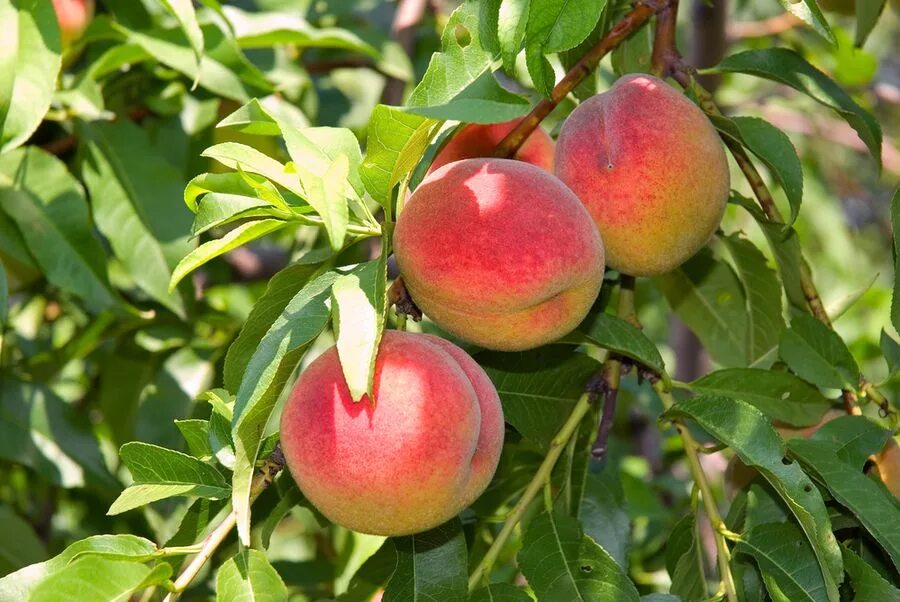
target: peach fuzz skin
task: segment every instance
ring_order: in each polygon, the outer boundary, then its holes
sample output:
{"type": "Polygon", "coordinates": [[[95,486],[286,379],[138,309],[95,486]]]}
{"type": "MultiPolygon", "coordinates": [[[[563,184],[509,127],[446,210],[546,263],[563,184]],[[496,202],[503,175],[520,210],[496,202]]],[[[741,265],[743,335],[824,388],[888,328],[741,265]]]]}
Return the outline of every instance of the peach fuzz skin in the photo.
{"type": "Polygon", "coordinates": [[[483,370],[460,348],[435,336],[394,331],[385,331],[376,362],[374,402],[366,396],[358,403],[352,402],[335,347],[312,362],[295,385],[281,418],[281,441],[287,465],[303,494],[331,521],[358,532],[390,536],[403,535],[428,530],[456,516],[482,493],[494,475],[503,444],[504,428],[502,409],[495,389],[483,370]]]}
{"type": "MultiPolygon", "coordinates": [[[[438,153],[428,171],[430,173],[445,165],[455,161],[472,158],[483,158],[492,157],[496,147],[521,120],[513,120],[508,122],[493,124],[469,124],[463,127],[438,153]]],[[[513,159],[531,164],[552,173],[554,156],[554,141],[543,129],[537,128],[517,151],[513,159]]]]}
{"type": "Polygon", "coordinates": [[[680,93],[658,78],[644,74],[622,77],[606,92],[586,100],[566,119],[557,141],[554,172],[584,203],[597,224],[603,238],[609,267],[634,276],[651,276],[666,273],[684,262],[705,245],[721,222],[730,188],[730,176],[724,149],[713,127],[701,110],[680,93]]]}
{"type": "Polygon", "coordinates": [[[394,251],[407,289],[420,309],[445,330],[462,339],[490,349],[512,351],[528,349],[549,343],[570,332],[586,315],[600,290],[604,269],[604,250],[599,234],[581,203],[557,178],[527,163],[502,159],[468,159],[446,165],[425,178],[400,212],[394,235],[394,251]]]}

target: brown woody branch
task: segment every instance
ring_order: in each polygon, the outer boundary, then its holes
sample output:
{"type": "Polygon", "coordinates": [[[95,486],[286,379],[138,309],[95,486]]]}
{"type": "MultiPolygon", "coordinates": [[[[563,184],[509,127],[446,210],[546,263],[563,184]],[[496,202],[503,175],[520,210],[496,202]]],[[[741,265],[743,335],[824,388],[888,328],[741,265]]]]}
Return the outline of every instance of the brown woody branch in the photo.
{"type": "Polygon", "coordinates": [[[494,157],[508,158],[514,155],[531,133],[535,131],[543,119],[547,117],[566,96],[574,90],[589,74],[593,73],[602,59],[607,54],[648,21],[653,15],[670,5],[670,0],[639,0],[633,9],[628,13],[588,52],[573,66],[553,89],[549,99],[543,99],[496,147],[494,157]]]}

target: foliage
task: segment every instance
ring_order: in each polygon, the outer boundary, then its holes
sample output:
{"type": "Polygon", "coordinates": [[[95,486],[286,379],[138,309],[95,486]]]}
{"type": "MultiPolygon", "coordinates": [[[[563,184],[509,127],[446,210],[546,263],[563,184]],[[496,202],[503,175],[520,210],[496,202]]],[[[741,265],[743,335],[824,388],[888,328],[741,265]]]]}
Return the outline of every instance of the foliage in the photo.
{"type": "Polygon", "coordinates": [[[370,600],[382,590],[384,600],[858,600],[900,600],[900,506],[880,478],[872,460],[897,430],[900,362],[897,250],[886,241],[900,223],[897,104],[898,16],[883,2],[857,2],[855,16],[841,16],[817,0],[728,3],[728,56],[704,56],[703,36],[725,35],[691,22],[686,0],[677,26],[682,39],[697,26],[693,60],[702,61],[700,77],[653,54],[672,2],[612,0],[468,0],[452,3],[290,0],[101,2],[87,32],[65,48],[51,0],[0,0],[0,413],[0,600],[139,599],[370,600]],[[277,423],[288,385],[323,350],[335,343],[352,397],[371,393],[379,341],[386,327],[440,333],[432,322],[410,323],[393,305],[391,237],[398,212],[458,123],[498,123],[524,116],[537,106],[549,132],[581,101],[626,73],[662,69],[705,111],[734,156],[731,201],[720,230],[702,251],[670,274],[638,281],[610,271],[587,320],[557,344],[515,354],[469,349],[499,391],[508,426],[498,473],[484,495],[458,518],[428,532],[390,539],[358,534],[327,522],[303,496],[279,460],[277,423]],[[598,65],[575,64],[624,25],[634,30],[598,65]],[[602,462],[590,458],[601,409],[612,433],[602,462]],[[835,408],[859,415],[832,420],[807,439],[790,430],[816,425],[835,408]],[[392,32],[391,19],[415,4],[424,9],[417,21],[392,32]],[[738,460],[752,477],[739,484],[730,472],[738,460]],[[686,368],[699,352],[708,370],[686,368]],[[677,335],[687,325],[700,344],[677,335]],[[790,24],[758,35],[760,25],[790,24]]]}

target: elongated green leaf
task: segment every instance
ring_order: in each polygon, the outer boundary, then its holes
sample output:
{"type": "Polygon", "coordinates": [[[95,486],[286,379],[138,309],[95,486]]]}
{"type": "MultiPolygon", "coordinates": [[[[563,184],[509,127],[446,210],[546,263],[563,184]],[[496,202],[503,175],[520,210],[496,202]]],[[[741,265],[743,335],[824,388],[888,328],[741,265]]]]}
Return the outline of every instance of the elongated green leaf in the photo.
{"type": "Polygon", "coordinates": [[[838,112],[857,132],[879,166],[881,165],[881,155],[882,133],[877,121],[826,75],[808,63],[802,56],[791,50],[783,48],[770,48],[742,52],[726,58],[716,67],[717,71],[748,73],[776,81],[790,86],[838,112]]]}
{"type": "Polygon", "coordinates": [[[670,592],[677,595],[686,600],[705,599],[708,594],[703,569],[703,564],[695,519],[693,515],[688,515],[677,522],[669,536],[666,545],[666,568],[672,580],[670,592]]]}
{"type": "MultiPolygon", "coordinates": [[[[272,158],[246,145],[233,142],[225,142],[210,147],[203,151],[202,156],[211,158],[232,169],[238,170],[260,175],[301,197],[305,194],[301,185],[299,177],[296,173],[288,171],[284,165],[272,158]]],[[[188,200],[188,192],[189,186],[185,193],[185,199],[188,200]]]]}
{"type": "Polygon", "coordinates": [[[0,579],[0,602],[18,602],[31,599],[30,596],[37,586],[49,576],[63,569],[77,556],[90,551],[139,558],[143,558],[156,551],[156,546],[149,540],[132,535],[99,535],[80,540],[67,547],[63,552],[47,561],[25,567],[0,579]]]}
{"type": "Polygon", "coordinates": [[[862,416],[840,416],[827,422],[812,435],[812,439],[833,444],[836,456],[844,462],[857,467],[862,467],[870,456],[879,452],[884,446],[890,436],[890,432],[878,425],[874,421],[862,416]]]}
{"type": "Polygon", "coordinates": [[[288,597],[287,589],[281,578],[268,561],[264,552],[252,549],[245,549],[224,563],[219,570],[216,580],[216,600],[229,602],[237,600],[244,600],[256,602],[277,602],[286,601],[288,597]]]}
{"type": "Polygon", "coordinates": [[[247,365],[236,396],[232,426],[232,434],[235,450],[235,461],[233,479],[233,506],[237,515],[238,534],[245,545],[249,543],[249,496],[254,467],[263,437],[263,432],[284,384],[308,347],[328,324],[330,313],[327,301],[337,274],[327,273],[309,283],[292,298],[261,340],[247,365]]]}
{"type": "Polygon", "coordinates": [[[828,602],[829,598],[827,589],[816,561],[816,556],[798,528],[792,523],[768,523],[755,526],[743,536],[735,549],[736,554],[748,554],[754,557],[758,563],[768,590],[773,599],[780,600],[818,602],[828,602]]]}
{"type": "Polygon", "coordinates": [[[306,199],[321,217],[332,249],[337,252],[343,247],[346,236],[349,217],[349,211],[346,194],[349,171],[349,163],[346,155],[339,155],[321,177],[313,174],[300,175],[307,194],[306,199]]]}
{"type": "Polygon", "coordinates": [[[135,282],[155,299],[182,317],[186,311],[181,293],[167,291],[173,267],[194,248],[188,237],[191,217],[179,200],[184,181],[176,169],[163,157],[157,153],[143,130],[128,121],[83,125],[81,132],[87,141],[81,170],[91,198],[94,220],[135,282]]]}
{"type": "Polygon", "coordinates": [[[782,5],[786,10],[806,23],[827,41],[832,44],[836,44],[834,33],[821,11],[816,0],[779,0],[782,5]]]}
{"type": "Polygon", "coordinates": [[[230,491],[222,475],[213,467],[189,455],[157,446],[139,442],[130,442],[121,447],[120,456],[133,475],[134,481],[116,500],[109,509],[108,514],[115,515],[158,500],[174,496],[195,496],[213,499],[218,499],[229,496],[230,491]]]}
{"type": "Polygon", "coordinates": [[[7,319],[9,304],[9,286],[5,268],[1,262],[0,264],[0,328],[4,325],[7,319]]]}
{"type": "Polygon", "coordinates": [[[741,284],[733,270],[728,264],[715,258],[707,248],[706,248],[675,270],[654,280],[665,296],[670,306],[697,336],[715,361],[726,367],[749,365],[750,360],[748,352],[749,328],[747,312],[747,301],[741,284]]]}
{"type": "Polygon", "coordinates": [[[461,602],[467,600],[467,552],[464,534],[458,518],[426,532],[395,539],[394,543],[397,551],[397,567],[385,590],[383,602],[404,602],[410,600],[438,600],[450,602],[461,602]]]}
{"type": "MultiPolygon", "coordinates": [[[[30,525],[6,505],[0,505],[0,531],[5,535],[0,541],[0,574],[7,575],[25,566],[40,562],[47,556],[44,544],[38,537],[30,525]]],[[[0,581],[0,595],[2,595],[2,581],[0,581]]]]}
{"type": "Polygon", "coordinates": [[[837,586],[844,579],[838,544],[831,530],[831,526],[823,500],[817,489],[796,463],[784,460],[784,444],[763,414],[746,403],[724,397],[704,395],[679,402],[664,415],[672,418],[683,417],[695,420],[709,434],[731,447],[744,463],[757,469],[776,490],[797,519],[813,548],[826,584],[828,599],[838,600],[837,586]]]}
{"type": "Polygon", "coordinates": [[[34,589],[29,600],[36,602],[57,602],[61,600],[71,600],[82,599],[86,592],[90,592],[90,600],[98,602],[116,602],[129,599],[130,595],[147,587],[163,584],[172,574],[171,566],[163,562],[154,567],[132,562],[117,560],[111,560],[96,556],[88,556],[77,560],[46,578],[34,589]]]}
{"type": "Polygon", "coordinates": [[[660,374],[665,371],[665,366],[659,351],[650,339],[640,330],[621,318],[608,314],[600,312],[588,316],[575,332],[568,336],[564,340],[578,343],[587,342],[615,352],[630,358],[660,374]]]}
{"type": "Polygon", "coordinates": [[[626,506],[625,497],[618,473],[611,470],[602,470],[594,472],[589,469],[589,463],[585,461],[584,481],[577,490],[575,513],[581,524],[585,534],[607,551],[620,567],[627,568],[627,554],[630,543],[631,525],[626,506]]]}
{"type": "Polygon", "coordinates": [[[441,40],[442,52],[434,54],[421,81],[413,91],[407,103],[408,110],[432,118],[487,123],[509,120],[526,113],[530,107],[527,100],[503,88],[489,70],[496,56],[482,46],[479,22],[481,7],[476,3],[465,3],[454,11],[444,28],[441,40]]]}
{"type": "Polygon", "coordinates": [[[563,346],[552,346],[525,352],[511,353],[482,352],[475,357],[486,371],[496,387],[502,402],[506,421],[517,429],[522,435],[545,448],[549,447],[550,441],[565,421],[578,399],[584,392],[589,379],[600,368],[597,361],[582,354],[573,354],[570,348],[563,346]]]}
{"type": "Polygon", "coordinates": [[[498,37],[504,70],[509,74],[514,73],[516,58],[520,51],[524,42],[530,4],[530,0],[502,0],[499,8],[498,27],[498,37]]]}
{"type": "MultiPolygon", "coordinates": [[[[383,208],[389,208],[391,201],[391,192],[393,187],[399,180],[394,177],[398,170],[398,158],[407,146],[414,143],[413,139],[420,140],[434,128],[434,121],[404,112],[397,108],[384,105],[377,105],[372,113],[367,130],[367,138],[366,153],[360,170],[360,174],[367,191],[383,208]]],[[[404,171],[404,175],[413,169],[414,164],[404,171]]]]}
{"type": "Polygon", "coordinates": [[[803,175],[801,163],[796,151],[789,138],[783,132],[766,121],[755,117],[743,117],[721,118],[711,117],[718,130],[745,147],[764,162],[781,185],[790,204],[791,215],[786,226],[791,227],[799,214],[803,192],[803,175]]]}
{"type": "Polygon", "coordinates": [[[51,283],[84,299],[88,307],[96,311],[113,306],[116,302],[108,281],[103,249],[91,229],[88,207],[80,186],[60,160],[34,145],[0,156],[0,207],[16,224],[31,254],[51,283]]]}
{"type": "MultiPolygon", "coordinates": [[[[573,48],[582,42],[593,30],[606,3],[605,1],[587,2],[572,2],[557,0],[531,0],[528,12],[525,36],[526,53],[532,57],[540,57],[540,63],[544,62],[543,55],[560,52],[573,48]]],[[[555,82],[547,78],[542,66],[535,70],[533,61],[529,60],[528,65],[531,76],[538,90],[548,97],[555,82]]]]}
{"type": "Polygon", "coordinates": [[[229,348],[225,358],[224,371],[224,384],[228,390],[237,393],[247,365],[261,340],[292,298],[322,269],[322,262],[328,257],[323,254],[311,253],[277,273],[269,282],[265,292],[254,305],[238,336],[229,348]]]}
{"type": "Polygon", "coordinates": [[[247,243],[276,231],[286,226],[287,222],[275,219],[265,219],[252,221],[238,226],[219,239],[213,240],[203,244],[183,258],[174,269],[168,290],[173,290],[184,277],[209,261],[247,243]]]}
{"type": "Polygon", "coordinates": [[[339,357],[352,400],[358,401],[365,395],[372,397],[376,358],[384,326],[385,302],[386,262],[383,256],[379,259],[360,265],[348,274],[339,276],[332,288],[332,304],[334,329],[339,357]]]}
{"type": "Polygon", "coordinates": [[[388,539],[382,545],[356,572],[351,579],[346,591],[338,598],[338,602],[369,602],[378,591],[383,589],[396,569],[398,556],[393,540],[388,539]]]}
{"type": "Polygon", "coordinates": [[[857,48],[861,48],[865,43],[877,23],[886,5],[886,0],[875,0],[868,2],[855,2],[856,27],[854,44],[857,48]]]}
{"type": "Polygon", "coordinates": [[[788,441],[788,449],[791,455],[796,458],[813,474],[824,483],[836,500],[853,512],[854,514],[891,557],[895,567],[900,571],[900,509],[883,489],[863,474],[861,465],[855,466],[838,457],[838,445],[819,440],[798,438],[788,441]]]}
{"type": "Polygon", "coordinates": [[[531,522],[525,534],[522,548],[517,557],[518,564],[529,584],[539,599],[576,601],[613,600],[625,602],[637,602],[640,598],[635,586],[607,552],[583,533],[577,520],[569,517],[553,516],[545,512],[531,522]]]}
{"type": "Polygon", "coordinates": [[[859,368],[842,339],[833,331],[810,315],[799,315],[792,321],[791,328],[782,335],[779,347],[779,355],[798,376],[816,385],[838,389],[845,387],[855,388],[859,381],[859,368]]]}
{"type": "Polygon", "coordinates": [[[264,201],[254,197],[243,196],[215,193],[210,193],[203,196],[198,205],[198,212],[191,228],[191,234],[196,237],[214,228],[221,227],[238,221],[256,218],[262,219],[269,218],[286,218],[288,215],[272,207],[264,201]]]}
{"type": "Polygon", "coordinates": [[[785,372],[748,368],[732,368],[713,372],[691,383],[691,389],[699,393],[723,396],[741,400],[752,405],[771,418],[796,427],[811,426],[818,423],[830,406],[829,402],[824,398],[818,390],[797,377],[785,372]]]}
{"type": "Polygon", "coordinates": [[[475,591],[470,595],[469,602],[531,602],[533,599],[523,590],[511,584],[499,583],[494,583],[475,591]]]}
{"type": "Polygon", "coordinates": [[[900,602],[900,590],[889,583],[874,569],[851,550],[844,546],[842,550],[845,569],[850,577],[857,600],[877,600],[887,602],[900,602]]]}
{"type": "Polygon", "coordinates": [[[213,454],[209,441],[209,424],[208,420],[192,419],[174,421],[176,426],[184,438],[190,452],[192,456],[202,461],[206,461],[212,458],[213,454]]]}
{"type": "Polygon", "coordinates": [[[887,363],[889,372],[891,376],[900,371],[900,344],[890,335],[883,329],[880,338],[880,345],[882,353],[887,363]]]}
{"type": "Polygon", "coordinates": [[[204,49],[204,44],[203,33],[199,25],[193,3],[189,0],[161,0],[163,5],[175,16],[196,56],[197,68],[199,70],[201,59],[204,49]]]}
{"type": "Polygon", "coordinates": [[[61,53],[60,31],[53,4],[45,2],[23,2],[0,0],[0,19],[3,23],[3,38],[0,42],[0,154],[12,150],[27,140],[40,124],[50,105],[61,65],[61,53]]]}

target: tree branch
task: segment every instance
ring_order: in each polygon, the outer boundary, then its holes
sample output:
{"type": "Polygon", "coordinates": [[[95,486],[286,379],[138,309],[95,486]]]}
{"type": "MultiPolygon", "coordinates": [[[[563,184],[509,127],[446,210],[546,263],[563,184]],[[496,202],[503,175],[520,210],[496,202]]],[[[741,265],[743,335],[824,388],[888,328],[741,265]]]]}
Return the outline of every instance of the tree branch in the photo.
{"type": "MultiPolygon", "coordinates": [[[[236,523],[236,513],[232,509],[227,515],[207,536],[203,541],[200,551],[185,567],[174,582],[174,591],[168,594],[162,602],[174,602],[183,591],[189,586],[205,564],[209,560],[234,527],[236,523]]],[[[260,468],[251,485],[250,498],[251,505],[259,496],[274,480],[277,475],[285,466],[285,460],[280,445],[278,443],[273,451],[260,468]]]]}
{"type": "Polygon", "coordinates": [[[554,88],[549,99],[544,99],[536,105],[528,115],[520,121],[498,145],[493,156],[500,158],[511,158],[530,135],[564,98],[570,93],[591,73],[596,69],[603,57],[649,20],[651,16],[669,5],[670,0],[639,0],[633,9],[622,18],[603,38],[574,65],[554,88]]]}
{"type": "MultiPolygon", "coordinates": [[[[416,27],[423,17],[426,7],[426,0],[398,0],[391,29],[391,33],[412,61],[415,48],[416,27]]],[[[381,103],[389,105],[398,105],[402,103],[406,82],[390,76],[386,81],[381,98],[381,103]]]]}

